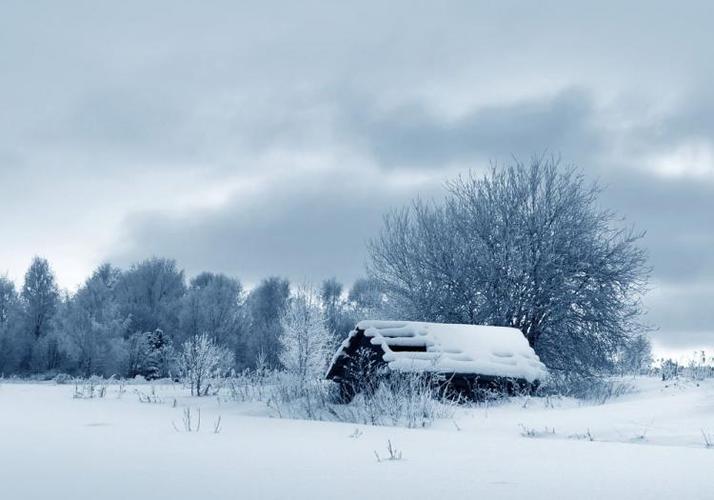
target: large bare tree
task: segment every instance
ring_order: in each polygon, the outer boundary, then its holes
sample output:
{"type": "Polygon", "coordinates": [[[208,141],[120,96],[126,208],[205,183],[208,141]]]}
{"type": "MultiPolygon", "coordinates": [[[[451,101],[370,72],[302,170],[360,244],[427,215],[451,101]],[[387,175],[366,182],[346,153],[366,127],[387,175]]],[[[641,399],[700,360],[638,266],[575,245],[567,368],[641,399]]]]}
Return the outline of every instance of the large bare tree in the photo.
{"type": "Polygon", "coordinates": [[[550,157],[536,157],[526,164],[516,161],[506,166],[496,166],[485,176],[470,174],[447,183],[448,193],[442,203],[429,203],[417,200],[408,207],[386,214],[382,233],[370,243],[370,272],[387,294],[391,302],[409,319],[518,327],[550,369],[590,374],[609,367],[618,349],[636,334],[643,331],[641,299],[649,276],[645,251],[637,245],[643,234],[623,225],[621,219],[598,205],[599,185],[587,182],[575,167],[560,167],[558,159],[550,157]]]}

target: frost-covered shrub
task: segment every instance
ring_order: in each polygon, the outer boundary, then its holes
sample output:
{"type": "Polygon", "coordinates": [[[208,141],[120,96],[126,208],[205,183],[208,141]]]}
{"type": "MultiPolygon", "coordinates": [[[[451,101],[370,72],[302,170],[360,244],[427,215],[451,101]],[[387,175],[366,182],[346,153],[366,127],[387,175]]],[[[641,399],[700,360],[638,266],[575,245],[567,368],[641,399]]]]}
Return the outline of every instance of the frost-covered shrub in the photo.
{"type": "Polygon", "coordinates": [[[401,451],[397,449],[392,445],[391,440],[388,440],[387,449],[387,454],[382,458],[375,449],[374,453],[378,463],[385,461],[399,461],[403,459],[403,455],[401,451]]]}
{"type": "Polygon", "coordinates": [[[46,371],[38,373],[32,374],[27,377],[28,380],[35,381],[44,382],[53,381],[55,376],[57,375],[57,371],[46,371]]]}
{"type": "Polygon", "coordinates": [[[134,391],[138,398],[140,402],[145,403],[160,404],[164,403],[162,399],[156,392],[155,386],[153,384],[150,388],[149,392],[142,391],[136,388],[134,391]]]}
{"type": "Polygon", "coordinates": [[[405,426],[410,428],[427,427],[436,419],[451,417],[455,410],[456,400],[447,397],[438,380],[423,374],[407,373],[393,373],[388,377],[384,377],[374,392],[363,392],[357,395],[355,399],[349,406],[361,409],[362,416],[368,418],[364,423],[383,425],[405,426]]]}
{"type": "Polygon", "coordinates": [[[539,393],[546,395],[557,395],[566,396],[593,402],[599,404],[604,404],[609,400],[635,391],[634,386],[630,384],[614,378],[609,378],[589,377],[573,374],[551,374],[551,376],[539,390],[539,393]]]}
{"type": "Polygon", "coordinates": [[[317,296],[317,292],[306,287],[301,287],[290,300],[281,317],[280,322],[283,331],[279,339],[281,349],[279,357],[280,362],[287,371],[304,380],[320,376],[324,371],[332,350],[331,343],[332,339],[326,325],[326,321],[320,308],[317,296]]]}
{"type": "Polygon", "coordinates": [[[546,426],[542,429],[537,429],[532,427],[528,427],[520,423],[521,433],[521,437],[533,438],[537,438],[550,437],[556,434],[555,428],[550,428],[546,426]]]}
{"type": "Polygon", "coordinates": [[[662,361],[660,370],[661,372],[662,382],[670,379],[675,378],[679,375],[680,368],[679,364],[675,361],[671,359],[666,360],[662,361]]]}
{"type": "Polygon", "coordinates": [[[297,418],[303,418],[313,420],[332,420],[335,415],[332,407],[338,399],[337,387],[329,381],[319,378],[305,379],[294,374],[278,372],[274,374],[273,383],[270,387],[268,404],[280,417],[297,418]]]}
{"type": "Polygon", "coordinates": [[[260,378],[242,378],[241,382],[245,384],[250,381],[260,384],[259,388],[249,388],[244,385],[236,389],[235,379],[228,384],[240,400],[255,397],[266,402],[279,417],[288,418],[301,418],[315,420],[328,420],[375,425],[403,426],[410,428],[427,427],[440,418],[451,418],[455,410],[455,402],[445,397],[432,382],[423,376],[412,374],[399,374],[381,380],[374,390],[361,392],[348,404],[342,404],[338,385],[320,378],[305,380],[292,374],[283,372],[272,372],[260,378]]]}
{"type": "Polygon", "coordinates": [[[352,399],[356,395],[361,393],[370,394],[374,393],[385,378],[388,375],[389,371],[380,358],[372,349],[364,348],[359,348],[346,365],[346,374],[345,381],[342,382],[342,397],[348,400],[352,399]]]}
{"type": "Polygon", "coordinates": [[[704,442],[705,447],[709,449],[710,448],[714,448],[714,434],[707,433],[703,428],[701,431],[704,442]]]}
{"type": "Polygon", "coordinates": [[[343,404],[338,384],[319,377],[302,378],[298,374],[275,370],[263,369],[240,372],[225,379],[219,396],[236,401],[264,401],[278,417],[317,420],[327,420],[376,425],[404,426],[412,428],[429,426],[435,419],[450,418],[455,412],[456,402],[446,396],[437,382],[419,374],[396,374],[379,380],[370,391],[361,391],[349,404],[343,404]]]}
{"type": "Polygon", "coordinates": [[[268,380],[272,375],[272,371],[261,369],[259,370],[244,370],[225,379],[223,386],[224,390],[224,394],[228,399],[241,402],[256,401],[265,401],[269,399],[268,392],[270,388],[268,380]]]}
{"type": "Polygon", "coordinates": [[[74,399],[85,399],[104,398],[106,394],[107,389],[103,379],[93,376],[81,383],[76,383],[75,386],[73,396],[74,399]]]}
{"type": "Polygon", "coordinates": [[[73,377],[65,373],[60,373],[55,376],[53,380],[56,384],[61,385],[69,383],[73,380],[73,377]]]}
{"type": "MultiPolygon", "coordinates": [[[[184,432],[199,432],[201,427],[201,411],[199,407],[194,413],[191,408],[188,407],[183,409],[182,428],[184,432]]],[[[176,432],[181,432],[178,425],[172,421],[172,425],[176,432]]]]}
{"type": "Polygon", "coordinates": [[[660,376],[662,381],[685,379],[689,379],[695,381],[700,381],[709,378],[714,378],[714,356],[708,356],[706,352],[702,350],[693,353],[686,364],[672,359],[666,359],[662,358],[658,361],[660,365],[653,370],[654,374],[660,376]]]}
{"type": "Polygon", "coordinates": [[[617,372],[621,374],[644,375],[650,372],[653,361],[651,343],[648,337],[644,334],[640,334],[628,339],[620,348],[616,357],[615,367],[617,372]]]}
{"type": "Polygon", "coordinates": [[[233,363],[233,354],[228,350],[219,346],[205,333],[185,341],[177,358],[177,364],[183,380],[190,387],[191,395],[204,396],[208,394],[210,389],[229,372],[233,363]]]}
{"type": "Polygon", "coordinates": [[[708,356],[706,352],[703,350],[693,354],[686,366],[681,369],[681,374],[695,380],[700,381],[705,379],[714,377],[714,357],[708,356]]]}

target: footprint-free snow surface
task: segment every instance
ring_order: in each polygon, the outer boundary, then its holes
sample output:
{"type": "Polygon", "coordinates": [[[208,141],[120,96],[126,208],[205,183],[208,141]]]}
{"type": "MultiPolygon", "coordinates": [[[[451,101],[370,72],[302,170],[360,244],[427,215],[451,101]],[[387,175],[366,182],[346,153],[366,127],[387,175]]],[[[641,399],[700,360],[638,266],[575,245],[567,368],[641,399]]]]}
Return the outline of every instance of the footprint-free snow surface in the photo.
{"type": "Polygon", "coordinates": [[[630,380],[639,390],[600,405],[555,398],[517,398],[500,404],[459,409],[453,419],[439,421],[432,428],[415,430],[344,423],[300,421],[271,418],[269,408],[259,403],[220,402],[215,398],[189,398],[180,386],[156,386],[159,403],[141,403],[131,386],[121,395],[118,386],[109,386],[103,399],[73,399],[74,386],[9,383],[0,384],[0,496],[3,500],[58,499],[86,500],[163,499],[435,499],[512,498],[544,499],[565,498],[713,498],[714,449],[705,448],[703,433],[714,434],[714,381],[666,383],[653,379],[630,380]],[[201,431],[182,432],[183,408],[201,409],[201,431]],[[375,455],[386,456],[388,441],[401,452],[402,460],[378,462],[375,455]],[[220,433],[213,432],[219,415],[221,419],[220,433]]]}

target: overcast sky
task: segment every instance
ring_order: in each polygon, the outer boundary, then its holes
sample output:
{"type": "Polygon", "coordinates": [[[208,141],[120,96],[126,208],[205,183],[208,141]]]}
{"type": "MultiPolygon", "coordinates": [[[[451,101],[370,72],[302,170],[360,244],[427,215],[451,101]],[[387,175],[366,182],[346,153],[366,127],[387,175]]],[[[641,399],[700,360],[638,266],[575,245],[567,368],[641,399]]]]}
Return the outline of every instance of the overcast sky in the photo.
{"type": "Polygon", "coordinates": [[[96,265],[107,260],[123,266],[152,255],[175,257],[190,276],[201,270],[224,271],[250,284],[271,273],[314,282],[333,275],[347,283],[364,273],[364,242],[379,230],[382,212],[415,196],[442,196],[443,181],[469,169],[484,169],[489,162],[551,150],[609,187],[602,200],[644,230],[654,270],[653,290],[647,300],[657,348],[673,350],[714,347],[711,313],[714,307],[714,36],[710,2],[595,2],[589,7],[570,2],[372,2],[338,2],[4,1],[0,10],[0,270],[19,282],[33,254],[49,258],[61,285],[73,290],[96,265]]]}

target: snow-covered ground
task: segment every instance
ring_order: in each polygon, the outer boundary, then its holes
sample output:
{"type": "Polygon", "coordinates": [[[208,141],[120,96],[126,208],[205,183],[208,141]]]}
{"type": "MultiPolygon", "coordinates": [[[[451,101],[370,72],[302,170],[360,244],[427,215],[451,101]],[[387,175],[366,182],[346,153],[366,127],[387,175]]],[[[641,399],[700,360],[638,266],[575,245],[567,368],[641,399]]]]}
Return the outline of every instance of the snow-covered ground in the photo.
{"type": "MultiPolygon", "coordinates": [[[[73,385],[3,383],[0,387],[0,497],[4,500],[47,499],[97,500],[102,499],[314,499],[631,498],[714,498],[714,448],[705,448],[702,430],[714,435],[714,381],[668,385],[654,379],[637,379],[639,391],[596,406],[563,399],[516,399],[501,405],[459,410],[454,418],[421,430],[270,418],[268,409],[257,403],[221,403],[215,398],[189,398],[180,386],[157,386],[162,403],[141,403],[131,385],[119,399],[117,386],[110,386],[104,399],[73,399],[73,385]],[[201,430],[193,433],[182,432],[184,407],[201,408],[201,430]],[[402,453],[402,461],[376,461],[375,451],[384,459],[388,440],[402,453]],[[214,425],[220,415],[221,431],[214,434],[214,425]]],[[[149,386],[137,387],[147,393],[149,386]]]]}

